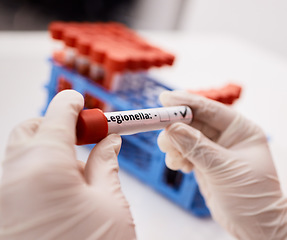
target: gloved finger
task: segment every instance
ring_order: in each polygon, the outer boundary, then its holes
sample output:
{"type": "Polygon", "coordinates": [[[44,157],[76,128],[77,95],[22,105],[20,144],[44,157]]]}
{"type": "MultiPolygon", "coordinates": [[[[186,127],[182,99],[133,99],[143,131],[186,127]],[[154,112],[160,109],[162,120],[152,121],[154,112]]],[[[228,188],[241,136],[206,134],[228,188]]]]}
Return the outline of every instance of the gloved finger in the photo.
{"type": "Polygon", "coordinates": [[[178,170],[182,169],[185,164],[186,159],[182,158],[181,154],[176,150],[175,149],[166,153],[165,158],[165,162],[167,167],[173,170],[178,170]]]}
{"type": "Polygon", "coordinates": [[[194,171],[195,177],[199,186],[200,190],[200,191],[204,197],[208,205],[208,201],[211,197],[210,185],[207,183],[209,182],[206,175],[199,171],[201,170],[198,169],[194,169],[194,171]]]}
{"type": "Polygon", "coordinates": [[[207,138],[199,131],[186,124],[180,123],[175,123],[166,128],[166,133],[168,137],[172,143],[174,148],[181,153],[182,157],[189,160],[192,164],[202,172],[208,171],[225,163],[225,159],[228,159],[228,151],[207,138]]]}
{"type": "Polygon", "coordinates": [[[84,101],[83,96],[79,93],[73,90],[66,90],[62,91],[55,96],[51,102],[48,108],[42,123],[39,129],[39,134],[40,138],[48,139],[57,142],[64,142],[70,144],[75,144],[76,140],[76,125],[79,113],[82,109],[84,105],[84,101]]]}
{"type": "Polygon", "coordinates": [[[7,146],[13,147],[14,146],[18,146],[30,140],[34,135],[37,132],[38,128],[42,121],[42,118],[34,118],[25,121],[14,128],[10,134],[8,139],[7,146]]]}
{"type": "Polygon", "coordinates": [[[189,162],[188,160],[183,158],[180,152],[179,152],[174,148],[172,143],[168,137],[167,135],[166,137],[165,131],[162,131],[159,135],[157,140],[158,144],[159,147],[161,151],[166,153],[165,158],[166,166],[171,169],[173,170],[177,170],[181,169],[181,170],[185,169],[185,172],[188,165],[189,167],[189,162]]]}
{"type": "Polygon", "coordinates": [[[118,166],[117,156],[120,150],[121,144],[121,137],[115,134],[111,134],[104,139],[95,146],[92,150],[87,161],[85,169],[85,179],[89,185],[97,186],[97,189],[101,187],[106,191],[111,191],[119,188],[120,184],[118,176],[119,164],[118,166]]]}
{"type": "Polygon", "coordinates": [[[78,168],[81,174],[84,176],[84,174],[86,163],[82,161],[78,160],[77,162],[78,168]]]}
{"type": "Polygon", "coordinates": [[[216,142],[219,137],[221,133],[220,131],[210,126],[209,125],[195,119],[194,119],[191,124],[192,127],[200,131],[201,132],[207,137],[213,141],[215,141],[216,142]]]}
{"type": "Polygon", "coordinates": [[[212,127],[220,131],[224,131],[228,125],[232,122],[235,116],[235,112],[225,105],[198,95],[190,93],[183,91],[174,91],[170,92],[166,91],[161,94],[159,98],[161,102],[164,106],[187,105],[191,107],[195,120],[200,121],[211,126],[212,127]]]}
{"type": "Polygon", "coordinates": [[[38,129],[38,128],[42,121],[42,118],[33,118],[35,119],[30,119],[20,124],[12,130],[12,131],[9,136],[7,144],[5,151],[5,162],[9,161],[9,159],[18,154],[21,154],[22,149],[23,145],[27,144],[31,138],[33,138],[38,129]]]}
{"type": "Polygon", "coordinates": [[[187,160],[184,162],[184,164],[181,169],[182,172],[186,173],[190,173],[194,168],[194,167],[193,163],[187,160]]]}
{"type": "Polygon", "coordinates": [[[261,128],[249,120],[245,118],[242,115],[238,114],[237,115],[234,120],[228,127],[220,136],[217,142],[220,145],[226,148],[231,149],[239,144],[242,149],[247,148],[251,145],[250,144],[258,141],[261,143],[263,139],[267,141],[265,134],[261,128]]]}
{"type": "Polygon", "coordinates": [[[166,133],[165,131],[161,131],[159,135],[158,136],[157,140],[158,146],[162,152],[166,153],[167,151],[168,153],[168,149],[169,151],[171,147],[173,147],[172,143],[169,139],[167,135],[166,137],[166,133]]]}

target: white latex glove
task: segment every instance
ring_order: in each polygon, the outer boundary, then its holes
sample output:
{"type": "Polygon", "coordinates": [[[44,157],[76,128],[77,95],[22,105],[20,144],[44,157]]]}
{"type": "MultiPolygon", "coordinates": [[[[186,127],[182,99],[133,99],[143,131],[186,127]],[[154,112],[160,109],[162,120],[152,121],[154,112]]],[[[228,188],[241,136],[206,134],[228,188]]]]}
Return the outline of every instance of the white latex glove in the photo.
{"type": "Polygon", "coordinates": [[[83,106],[83,97],[75,91],[68,90],[60,93],[53,99],[44,118],[33,119],[23,123],[12,132],[9,140],[3,165],[3,173],[0,188],[0,239],[11,240],[39,240],[54,239],[66,240],[105,239],[109,240],[114,239],[135,239],[135,230],[128,203],[122,193],[118,176],[118,166],[117,157],[121,144],[121,139],[119,135],[110,135],[95,146],[91,152],[86,165],[80,163],[77,159],[74,145],[76,140],[75,129],[78,114],[83,106]]]}
{"type": "Polygon", "coordinates": [[[287,239],[287,202],[281,191],[278,178],[268,146],[267,140],[262,130],[257,126],[223,104],[195,95],[179,91],[165,92],[159,97],[164,106],[181,105],[189,105],[194,112],[194,119],[191,125],[176,123],[169,126],[159,136],[158,143],[161,150],[166,153],[166,163],[168,167],[174,170],[182,169],[185,173],[194,169],[199,185],[214,219],[238,239],[250,240],[279,239],[287,239]]]}

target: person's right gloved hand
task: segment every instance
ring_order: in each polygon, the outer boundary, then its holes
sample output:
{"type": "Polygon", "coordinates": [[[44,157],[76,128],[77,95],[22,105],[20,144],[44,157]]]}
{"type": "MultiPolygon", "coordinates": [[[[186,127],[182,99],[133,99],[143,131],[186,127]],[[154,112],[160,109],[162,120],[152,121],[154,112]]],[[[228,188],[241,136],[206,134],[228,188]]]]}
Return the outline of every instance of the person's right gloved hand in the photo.
{"type": "Polygon", "coordinates": [[[259,127],[225,105],[190,93],[179,91],[161,93],[160,100],[164,106],[181,105],[189,105],[194,112],[194,119],[191,126],[181,123],[176,123],[169,126],[159,135],[158,142],[160,149],[166,153],[166,163],[169,168],[189,172],[194,169],[198,183],[213,217],[219,223],[234,236],[238,239],[250,240],[279,239],[287,239],[287,202],[281,191],[280,185],[270,152],[267,140],[263,132],[259,127]]]}
{"type": "Polygon", "coordinates": [[[2,174],[0,184],[0,240],[93,240],[97,239],[104,240],[118,239],[129,240],[136,239],[135,227],[128,203],[122,191],[118,173],[119,167],[117,158],[121,145],[121,139],[119,135],[113,134],[109,135],[95,146],[90,153],[86,164],[78,162],[75,148],[76,136],[76,126],[78,115],[84,104],[83,96],[74,90],[65,90],[56,95],[51,102],[44,118],[31,119],[21,124],[13,130],[8,140],[5,157],[2,166],[2,174]]]}

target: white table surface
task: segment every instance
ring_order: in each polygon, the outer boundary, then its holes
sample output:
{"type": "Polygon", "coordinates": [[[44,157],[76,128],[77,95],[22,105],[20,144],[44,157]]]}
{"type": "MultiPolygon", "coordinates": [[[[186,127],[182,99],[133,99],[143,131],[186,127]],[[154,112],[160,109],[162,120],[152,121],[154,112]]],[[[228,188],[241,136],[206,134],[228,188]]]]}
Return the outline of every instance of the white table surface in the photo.
{"type": "MultiPolygon", "coordinates": [[[[195,90],[204,88],[219,87],[231,81],[243,86],[242,97],[233,107],[263,127],[270,138],[270,145],[282,184],[284,192],[287,192],[287,146],[285,138],[287,131],[287,100],[286,96],[287,86],[287,60],[243,41],[226,36],[204,35],[198,36],[175,32],[142,32],[142,34],[152,42],[176,54],[177,58],[174,67],[151,71],[152,75],[174,88],[195,90]]],[[[0,157],[4,155],[5,146],[9,133],[15,125],[26,119],[38,116],[46,101],[46,91],[44,87],[49,78],[50,67],[46,60],[50,56],[52,47],[48,34],[44,32],[0,32],[0,157]]],[[[120,176],[123,190],[130,204],[139,240],[179,239],[183,240],[187,239],[200,240],[210,239],[217,240],[229,240],[234,239],[211,219],[199,219],[186,212],[150,188],[124,172],[120,171],[120,176]]],[[[82,147],[77,147],[79,159],[85,160],[88,154],[88,150],[82,147]]]]}

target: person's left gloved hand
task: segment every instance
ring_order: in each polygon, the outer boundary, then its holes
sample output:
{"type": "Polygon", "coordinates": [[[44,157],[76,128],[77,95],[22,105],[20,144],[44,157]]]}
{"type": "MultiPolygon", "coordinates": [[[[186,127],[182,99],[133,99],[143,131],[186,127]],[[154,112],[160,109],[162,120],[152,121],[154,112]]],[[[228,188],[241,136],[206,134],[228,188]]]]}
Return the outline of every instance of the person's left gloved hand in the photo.
{"type": "Polygon", "coordinates": [[[92,150],[85,166],[76,160],[76,152],[74,146],[76,139],[75,128],[78,115],[83,106],[83,97],[75,91],[68,90],[60,93],[53,99],[44,118],[33,119],[23,123],[12,132],[9,140],[3,165],[0,189],[0,239],[10,240],[27,239],[59,239],[63,240],[84,239],[135,239],[135,229],[128,204],[121,190],[118,174],[118,166],[117,157],[121,144],[121,138],[117,135],[111,135],[104,139],[92,150]]]}

